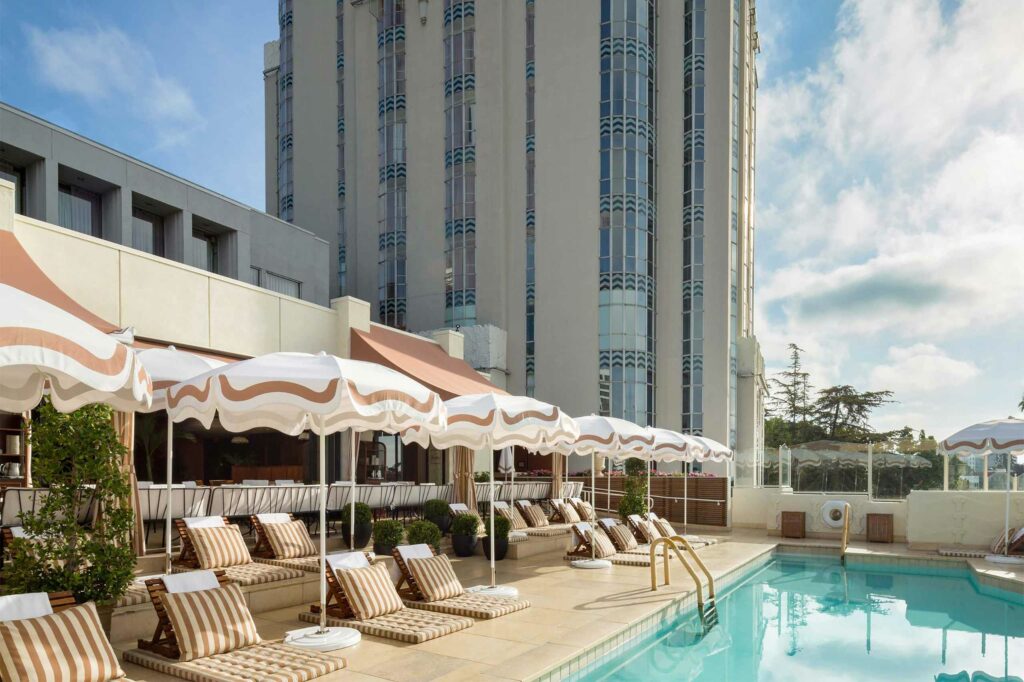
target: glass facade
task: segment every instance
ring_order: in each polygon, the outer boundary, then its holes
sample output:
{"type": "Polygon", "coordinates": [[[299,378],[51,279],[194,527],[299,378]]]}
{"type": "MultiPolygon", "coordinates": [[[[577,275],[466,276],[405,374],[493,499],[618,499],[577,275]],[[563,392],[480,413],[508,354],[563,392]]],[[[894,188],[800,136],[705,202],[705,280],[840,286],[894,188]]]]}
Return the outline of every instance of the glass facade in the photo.
{"type": "Polygon", "coordinates": [[[280,34],[279,43],[280,61],[278,81],[278,167],[277,172],[279,204],[278,209],[278,217],[289,222],[294,220],[293,173],[293,61],[292,53],[293,31],[293,0],[279,0],[279,14],[280,34]]]}
{"type": "Polygon", "coordinates": [[[602,413],[644,424],[653,423],[655,412],[655,339],[656,137],[656,2],[652,0],[601,0],[600,204],[599,353],[600,406],[602,413]]]}
{"type": "Polygon", "coordinates": [[[404,0],[381,0],[377,28],[378,62],[378,234],[378,309],[380,322],[403,330],[406,325],[407,296],[406,287],[406,94],[405,71],[405,23],[404,0]]]}
{"type": "Polygon", "coordinates": [[[526,37],[525,58],[526,134],[525,138],[526,204],[525,222],[526,234],[526,273],[525,310],[526,314],[525,337],[526,341],[525,358],[525,395],[533,397],[536,385],[535,364],[535,321],[536,275],[535,250],[536,246],[535,179],[535,0],[525,0],[525,33],[526,37]]]}
{"type": "Polygon", "coordinates": [[[732,0],[732,23],[731,32],[732,52],[730,100],[731,113],[730,174],[730,232],[729,265],[730,296],[729,310],[729,448],[736,448],[737,438],[738,349],[739,319],[739,275],[740,165],[740,136],[741,66],[740,37],[743,0],[732,0]]]}
{"type": "Polygon", "coordinates": [[[445,321],[447,326],[467,326],[476,324],[475,233],[476,229],[474,112],[475,98],[475,0],[445,0],[444,13],[445,169],[445,321]]]}
{"type": "Polygon", "coordinates": [[[704,265],[703,260],[704,236],[705,93],[705,0],[686,0],[684,24],[683,99],[683,266],[682,289],[682,431],[698,434],[703,432],[704,265]]]}
{"type": "Polygon", "coordinates": [[[70,185],[58,184],[58,222],[60,226],[85,234],[99,238],[103,236],[101,213],[101,198],[99,194],[70,185]]]}
{"type": "Polygon", "coordinates": [[[337,97],[337,229],[338,238],[337,273],[339,295],[343,296],[347,294],[346,240],[345,217],[345,120],[344,97],[344,0],[336,0],[336,75],[337,97]]]}
{"type": "Polygon", "coordinates": [[[136,249],[159,256],[164,256],[164,222],[162,217],[138,208],[132,208],[132,246],[136,249]]]}

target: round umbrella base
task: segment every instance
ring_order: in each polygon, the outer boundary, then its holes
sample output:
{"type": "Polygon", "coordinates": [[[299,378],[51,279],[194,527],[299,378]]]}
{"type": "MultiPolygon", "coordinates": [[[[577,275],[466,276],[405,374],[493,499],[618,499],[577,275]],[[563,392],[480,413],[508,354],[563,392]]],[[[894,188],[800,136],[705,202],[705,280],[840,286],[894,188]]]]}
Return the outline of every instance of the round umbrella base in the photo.
{"type": "Polygon", "coordinates": [[[610,568],[612,564],[610,561],[602,559],[583,559],[579,560],[571,561],[571,567],[579,569],[603,569],[610,568]]]}
{"type": "Polygon", "coordinates": [[[1024,565],[1024,556],[1009,556],[1000,554],[998,555],[988,555],[984,558],[987,562],[1012,565],[1024,565]]]}
{"type": "Polygon", "coordinates": [[[493,586],[486,586],[482,585],[468,588],[465,592],[474,594],[515,599],[519,597],[519,593],[517,588],[510,586],[499,585],[493,586]]]}
{"type": "Polygon", "coordinates": [[[328,627],[321,634],[319,626],[315,626],[287,632],[283,643],[303,649],[325,652],[350,647],[361,642],[361,633],[355,629],[342,627],[328,627]]]}

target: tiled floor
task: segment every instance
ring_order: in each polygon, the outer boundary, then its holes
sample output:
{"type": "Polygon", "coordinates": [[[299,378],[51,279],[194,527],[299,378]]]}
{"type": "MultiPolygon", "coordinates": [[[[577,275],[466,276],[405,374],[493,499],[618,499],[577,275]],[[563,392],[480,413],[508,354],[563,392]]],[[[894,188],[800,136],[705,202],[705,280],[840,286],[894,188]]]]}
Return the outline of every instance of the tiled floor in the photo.
{"type": "MultiPolygon", "coordinates": [[[[325,680],[412,680],[529,679],[573,657],[693,591],[695,586],[677,562],[674,566],[671,585],[651,592],[649,568],[617,566],[607,570],[589,571],[573,569],[556,552],[498,564],[499,583],[516,586],[533,607],[492,621],[479,621],[467,630],[415,646],[367,636],[354,648],[337,652],[348,660],[348,669],[320,679],[325,680]]],[[[699,553],[717,580],[773,549],[781,539],[739,528],[721,543],[702,549],[699,553]]],[[[256,619],[261,635],[274,639],[301,625],[296,618],[298,606],[260,614],[256,619]]],[[[935,553],[914,552],[901,545],[872,545],[854,542],[848,551],[856,555],[940,559],[935,553]]],[[[454,561],[458,575],[466,586],[486,582],[490,571],[482,556],[454,561]]],[[[1016,581],[1024,591],[1024,571],[1013,571],[973,559],[970,564],[983,573],[1016,581]]],[[[130,678],[153,681],[171,679],[127,664],[124,669],[130,678]]],[[[835,548],[838,543],[823,540],[784,541],[787,546],[835,548]]],[[[134,647],[134,642],[118,642],[118,649],[134,647]]]]}

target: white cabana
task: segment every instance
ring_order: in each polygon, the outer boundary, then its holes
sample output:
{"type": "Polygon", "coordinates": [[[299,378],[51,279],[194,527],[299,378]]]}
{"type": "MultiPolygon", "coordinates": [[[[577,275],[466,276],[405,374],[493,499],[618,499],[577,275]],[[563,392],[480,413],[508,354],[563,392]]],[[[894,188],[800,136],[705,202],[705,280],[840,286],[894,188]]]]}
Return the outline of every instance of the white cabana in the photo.
{"type": "Polygon", "coordinates": [[[1005,455],[1007,460],[1003,555],[988,555],[985,560],[1003,563],[1024,564],[1024,557],[1010,557],[1009,552],[1010,480],[1013,468],[1011,464],[1014,459],[1018,465],[1024,465],[1024,419],[1009,417],[974,424],[950,436],[939,443],[938,451],[947,455],[967,456],[1005,455]]]}
{"type": "Polygon", "coordinates": [[[52,304],[6,284],[0,284],[0,411],[24,412],[38,405],[46,391],[57,411],[70,412],[90,403],[104,403],[124,412],[150,406],[152,389],[150,377],[131,349],[77,317],[52,304]]]}
{"type": "MultiPolygon", "coordinates": [[[[167,410],[167,393],[169,388],[174,385],[223,366],[225,362],[194,353],[178,350],[173,345],[166,348],[149,348],[137,352],[137,356],[150,375],[153,383],[153,397],[151,407],[137,411],[147,413],[167,410]]],[[[166,476],[167,498],[165,533],[165,572],[170,574],[172,562],[173,503],[172,490],[173,438],[173,421],[168,413],[167,422],[166,451],[166,476]]]]}
{"type": "Polygon", "coordinates": [[[431,444],[438,450],[459,446],[477,450],[486,450],[488,454],[490,487],[490,526],[489,531],[491,566],[491,579],[489,588],[475,590],[503,596],[517,596],[514,588],[497,586],[494,553],[494,450],[520,446],[532,451],[537,451],[548,445],[555,446],[575,440],[580,432],[574,420],[566,415],[556,406],[525,397],[488,393],[458,396],[446,401],[447,426],[443,431],[429,428],[412,428],[403,434],[403,441],[426,447],[431,444]]]}
{"type": "Polygon", "coordinates": [[[288,643],[327,651],[359,642],[358,632],[347,628],[326,628],[326,435],[351,430],[351,473],[353,488],[351,499],[350,540],[355,540],[355,463],[358,431],[377,430],[393,433],[416,427],[437,431],[445,428],[445,406],[437,394],[401,373],[373,363],[344,359],[325,354],[273,353],[221,367],[171,387],[168,392],[168,414],[176,423],[194,417],[209,429],[216,414],[223,428],[235,432],[266,426],[294,437],[309,429],[319,436],[320,516],[320,584],[321,618],[319,627],[300,629],[289,634],[288,643]]]}

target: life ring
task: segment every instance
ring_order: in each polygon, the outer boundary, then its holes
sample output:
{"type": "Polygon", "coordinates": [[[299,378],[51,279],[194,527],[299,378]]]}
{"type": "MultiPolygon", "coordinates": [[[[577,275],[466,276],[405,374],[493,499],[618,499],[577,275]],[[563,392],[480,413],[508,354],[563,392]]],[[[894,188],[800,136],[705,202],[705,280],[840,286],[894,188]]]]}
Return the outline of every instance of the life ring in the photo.
{"type": "Polygon", "coordinates": [[[841,529],[844,525],[847,503],[839,500],[832,500],[827,502],[822,506],[821,515],[823,522],[828,526],[835,529],[841,529]]]}

